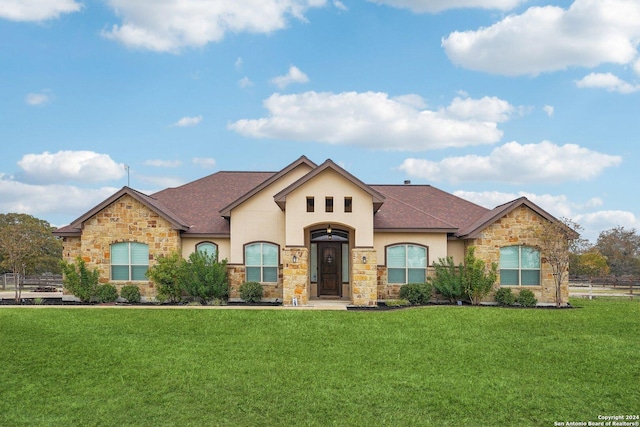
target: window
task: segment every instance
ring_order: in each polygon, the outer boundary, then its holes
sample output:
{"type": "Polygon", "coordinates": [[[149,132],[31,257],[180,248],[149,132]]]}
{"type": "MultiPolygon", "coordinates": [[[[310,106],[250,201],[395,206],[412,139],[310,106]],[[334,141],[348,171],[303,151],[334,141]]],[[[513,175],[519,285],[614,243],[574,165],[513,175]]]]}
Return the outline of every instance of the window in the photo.
{"type": "Polygon", "coordinates": [[[426,283],[427,253],[427,248],[422,246],[406,244],[387,247],[387,252],[386,257],[387,261],[388,283],[402,284],[411,283],[426,283]]]}
{"type": "Polygon", "coordinates": [[[345,197],[344,200],[344,212],[347,213],[351,213],[352,211],[352,198],[350,197],[345,197]]]}
{"type": "Polygon", "coordinates": [[[509,246],[500,249],[500,281],[502,286],[535,286],[540,285],[540,255],[539,251],[533,248],[525,246],[509,246]]]}
{"type": "Polygon", "coordinates": [[[307,197],[306,200],[306,211],[309,212],[314,212],[314,197],[307,197]]]}
{"type": "Polygon", "coordinates": [[[203,242],[196,245],[196,251],[204,253],[209,256],[214,256],[212,257],[217,258],[218,253],[218,249],[216,244],[209,242],[203,242]]]}
{"type": "Polygon", "coordinates": [[[145,274],[149,264],[149,254],[148,245],[134,242],[125,242],[121,243],[116,243],[111,245],[111,280],[132,281],[147,281],[145,274]]]}
{"type": "Polygon", "coordinates": [[[245,246],[245,255],[246,281],[251,282],[277,282],[278,278],[278,246],[270,243],[253,243],[245,246]]]}
{"type": "Polygon", "coordinates": [[[332,211],[333,213],[333,197],[326,197],[325,200],[325,212],[331,213],[332,211]]]}

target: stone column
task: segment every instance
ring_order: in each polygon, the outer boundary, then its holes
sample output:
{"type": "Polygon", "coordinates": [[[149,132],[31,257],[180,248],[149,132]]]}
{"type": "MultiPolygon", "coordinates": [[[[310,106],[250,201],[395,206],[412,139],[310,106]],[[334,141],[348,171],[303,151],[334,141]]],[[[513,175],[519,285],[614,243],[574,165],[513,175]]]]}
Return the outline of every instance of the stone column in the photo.
{"type": "Polygon", "coordinates": [[[294,304],[294,297],[299,305],[308,305],[309,296],[308,263],[309,254],[307,247],[287,247],[283,249],[282,259],[283,267],[283,305],[290,306],[294,304]]]}
{"type": "Polygon", "coordinates": [[[352,304],[356,306],[373,306],[377,305],[377,258],[376,250],[372,248],[354,248],[351,253],[352,269],[352,304]]]}

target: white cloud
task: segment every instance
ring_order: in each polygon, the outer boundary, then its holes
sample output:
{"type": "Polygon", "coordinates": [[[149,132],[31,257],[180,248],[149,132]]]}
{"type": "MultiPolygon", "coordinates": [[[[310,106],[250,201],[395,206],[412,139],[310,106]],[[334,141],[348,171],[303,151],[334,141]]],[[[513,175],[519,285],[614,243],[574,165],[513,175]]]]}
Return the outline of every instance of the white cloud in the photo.
{"type": "Polygon", "coordinates": [[[182,163],[181,161],[177,160],[164,160],[155,159],[151,160],[148,160],[143,163],[146,165],[155,167],[168,168],[172,168],[179,167],[182,163]]]}
{"type": "Polygon", "coordinates": [[[288,71],[286,75],[276,77],[271,79],[271,83],[277,86],[282,89],[293,83],[306,83],[310,80],[307,75],[295,66],[291,66],[288,71]]]}
{"type": "Polygon", "coordinates": [[[238,71],[242,70],[243,64],[243,59],[240,57],[238,57],[234,64],[234,66],[238,71]]]}
{"type": "Polygon", "coordinates": [[[49,103],[54,99],[53,95],[51,91],[46,89],[38,93],[30,93],[26,95],[25,100],[26,103],[31,106],[41,106],[45,105],[49,103]]]}
{"type": "Polygon", "coordinates": [[[547,117],[552,117],[554,113],[554,107],[549,105],[545,105],[543,108],[543,111],[549,116],[547,117]]]}
{"type": "Polygon", "coordinates": [[[56,182],[65,181],[98,182],[119,179],[125,175],[124,164],[114,162],[109,155],[97,153],[90,151],[60,151],[56,153],[45,152],[41,154],[30,154],[24,155],[18,164],[22,170],[23,181],[34,183],[56,182]]]}
{"type": "Polygon", "coordinates": [[[177,121],[176,123],[172,124],[172,126],[177,127],[189,127],[194,126],[198,124],[203,120],[202,116],[197,116],[193,117],[184,117],[177,121]]]}
{"type": "Polygon", "coordinates": [[[117,191],[118,189],[113,187],[91,188],[82,188],[64,185],[34,185],[16,181],[6,176],[0,175],[0,212],[7,212],[24,213],[38,217],[61,215],[65,217],[64,223],[68,223],[79,216],[79,214],[87,211],[117,191]]]}
{"type": "Polygon", "coordinates": [[[398,167],[409,175],[435,181],[445,180],[450,182],[473,181],[491,181],[511,183],[535,183],[546,182],[553,183],[591,179],[601,174],[605,168],[618,165],[623,159],[619,156],[612,156],[587,149],[574,144],[559,146],[548,141],[544,141],[538,144],[528,144],[522,145],[516,142],[511,142],[496,148],[486,157],[474,155],[446,158],[438,162],[422,159],[408,158],[398,167]]]}
{"type": "Polygon", "coordinates": [[[290,17],[304,21],[304,13],[310,8],[325,6],[327,0],[166,0],[162,1],[152,0],[108,0],[108,4],[113,8],[122,19],[122,25],[113,25],[110,30],[103,31],[103,36],[132,47],[164,52],[176,52],[186,47],[198,47],[221,40],[227,32],[269,33],[285,28],[290,17]]]}
{"type": "Polygon", "coordinates": [[[501,10],[511,10],[527,0],[368,0],[371,2],[399,8],[409,9],[416,13],[435,13],[450,9],[471,8],[496,9],[501,10]]]}
{"type": "Polygon", "coordinates": [[[192,163],[204,169],[209,169],[214,168],[216,164],[216,160],[212,158],[207,158],[195,157],[192,159],[192,163]]]}
{"type": "Polygon", "coordinates": [[[252,86],[253,86],[253,82],[246,76],[244,77],[238,81],[238,84],[240,88],[246,88],[252,86]]]}
{"type": "Polygon", "coordinates": [[[595,243],[600,232],[620,226],[630,229],[640,229],[640,219],[633,212],[618,210],[603,210],[587,213],[576,214],[574,220],[580,224],[584,228],[586,237],[593,243],[595,243]]]}
{"type": "Polygon", "coordinates": [[[494,25],[474,31],[455,31],[441,41],[450,61],[465,68],[503,75],[537,74],[543,72],[565,69],[572,66],[593,67],[603,63],[628,64],[635,60],[637,53],[637,42],[640,35],[640,3],[636,0],[576,0],[567,10],[554,6],[532,7],[520,15],[510,15],[494,25]]]}
{"type": "Polygon", "coordinates": [[[83,8],[83,5],[73,0],[0,0],[0,18],[16,21],[27,21],[34,22],[57,18],[62,14],[77,12],[83,8]]]}
{"type": "Polygon", "coordinates": [[[496,97],[488,97],[486,96],[480,99],[462,98],[456,97],[446,109],[451,116],[466,119],[473,119],[481,121],[498,122],[504,122],[508,120],[510,116],[516,109],[507,102],[496,97]]]}
{"type": "Polygon", "coordinates": [[[418,105],[425,104],[418,95],[412,95],[391,99],[386,93],[374,92],[345,92],[336,94],[329,92],[311,92],[287,95],[274,94],[263,102],[270,116],[258,119],[243,119],[229,124],[228,128],[248,137],[321,142],[338,145],[357,145],[375,149],[423,151],[431,149],[496,143],[501,139],[503,132],[497,128],[497,122],[488,120],[488,116],[502,119],[513,108],[508,104],[491,98],[492,114],[482,114],[475,108],[484,104],[481,100],[465,110],[453,103],[448,107],[435,110],[421,109],[418,105]]]}
{"type": "Polygon", "coordinates": [[[600,88],[605,89],[611,92],[618,92],[624,94],[628,94],[640,90],[640,85],[633,85],[624,81],[611,73],[591,73],[575,83],[578,88],[600,88]]]}
{"type": "Polygon", "coordinates": [[[348,11],[348,9],[344,4],[344,3],[338,0],[334,0],[333,3],[334,7],[342,11],[348,11]]]}

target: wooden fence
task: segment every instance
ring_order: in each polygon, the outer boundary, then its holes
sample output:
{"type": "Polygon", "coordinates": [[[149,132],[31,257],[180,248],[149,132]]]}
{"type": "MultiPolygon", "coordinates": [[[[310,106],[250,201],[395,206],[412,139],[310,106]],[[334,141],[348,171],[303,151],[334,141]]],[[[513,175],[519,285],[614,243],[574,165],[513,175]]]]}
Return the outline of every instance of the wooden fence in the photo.
{"type": "Polygon", "coordinates": [[[613,276],[600,277],[572,276],[569,280],[569,286],[570,296],[585,297],[591,298],[599,296],[624,297],[634,298],[640,296],[640,277],[626,276],[617,277],[613,276]]]}
{"type": "Polygon", "coordinates": [[[2,290],[14,290],[16,285],[19,284],[23,289],[32,288],[62,288],[62,275],[29,275],[23,276],[19,274],[14,275],[13,273],[7,273],[2,275],[2,279],[0,283],[2,290]]]}

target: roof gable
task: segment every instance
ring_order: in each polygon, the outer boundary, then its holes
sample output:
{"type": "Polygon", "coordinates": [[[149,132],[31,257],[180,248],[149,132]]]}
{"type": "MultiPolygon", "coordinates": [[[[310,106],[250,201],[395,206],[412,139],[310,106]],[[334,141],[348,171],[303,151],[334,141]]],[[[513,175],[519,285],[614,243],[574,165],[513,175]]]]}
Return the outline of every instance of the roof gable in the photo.
{"type": "Polygon", "coordinates": [[[156,213],[169,222],[174,229],[184,231],[188,230],[188,225],[177,215],[159,201],[152,197],[126,186],[124,187],[84,214],[67,226],[53,232],[57,235],[71,235],[80,233],[83,227],[83,223],[125,195],[129,196],[141,203],[156,213]]]}
{"type": "Polygon", "coordinates": [[[551,222],[555,222],[559,220],[525,197],[521,197],[510,202],[498,206],[481,217],[476,221],[468,226],[460,230],[457,234],[458,237],[467,238],[477,238],[482,230],[508,214],[521,206],[525,206],[537,213],[541,217],[551,222]]]}
{"type": "Polygon", "coordinates": [[[231,211],[255,195],[293,170],[302,165],[305,165],[313,169],[317,167],[317,165],[311,161],[305,156],[301,156],[301,157],[280,171],[247,192],[240,197],[224,207],[219,211],[222,216],[227,218],[231,216],[231,211]]]}
{"type": "Polygon", "coordinates": [[[286,197],[292,192],[313,179],[322,173],[327,170],[331,170],[337,173],[373,197],[374,212],[377,211],[384,202],[385,196],[360,180],[336,164],[332,160],[328,159],[322,164],[275,195],[274,200],[283,211],[286,204],[286,197]]]}

